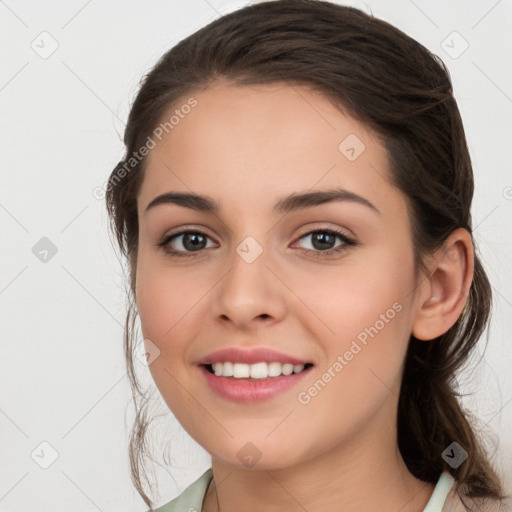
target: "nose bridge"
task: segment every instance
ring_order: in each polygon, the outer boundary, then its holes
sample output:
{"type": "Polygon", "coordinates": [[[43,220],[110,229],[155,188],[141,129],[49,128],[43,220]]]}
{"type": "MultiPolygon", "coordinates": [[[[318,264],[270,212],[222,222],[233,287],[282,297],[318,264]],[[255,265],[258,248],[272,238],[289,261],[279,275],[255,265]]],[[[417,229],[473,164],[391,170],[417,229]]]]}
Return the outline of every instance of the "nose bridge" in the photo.
{"type": "MultiPolygon", "coordinates": [[[[279,284],[274,274],[267,266],[271,267],[270,250],[253,236],[246,236],[239,244],[234,246],[229,262],[229,271],[221,281],[216,295],[215,308],[217,316],[227,317],[236,323],[248,322],[262,315],[267,315],[275,318],[281,315],[283,298],[279,289],[279,284]]],[[[263,239],[264,234],[260,234],[258,238],[263,239]]]]}
{"type": "Polygon", "coordinates": [[[241,301],[251,303],[250,297],[256,298],[267,290],[267,278],[270,273],[266,267],[269,263],[269,252],[263,241],[259,242],[254,236],[246,236],[239,244],[233,247],[233,253],[229,261],[231,269],[228,276],[230,282],[228,291],[232,292],[239,297],[241,301]]]}

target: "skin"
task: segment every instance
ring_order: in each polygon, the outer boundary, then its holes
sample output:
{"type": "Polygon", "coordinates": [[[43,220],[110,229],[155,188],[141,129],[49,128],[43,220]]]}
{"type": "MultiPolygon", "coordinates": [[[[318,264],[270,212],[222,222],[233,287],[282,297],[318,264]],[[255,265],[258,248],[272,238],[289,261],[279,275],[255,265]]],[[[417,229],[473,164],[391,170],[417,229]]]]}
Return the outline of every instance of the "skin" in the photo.
{"type": "MultiPolygon", "coordinates": [[[[136,275],[136,295],[143,333],[161,352],[149,368],[162,397],[186,431],[212,455],[213,480],[203,504],[205,512],[323,510],[402,512],[422,512],[435,486],[418,480],[408,471],[397,447],[396,416],[403,365],[410,334],[425,341],[437,337],[455,323],[467,299],[473,271],[473,248],[466,230],[455,230],[444,246],[427,261],[429,272],[415,281],[412,243],[406,197],[390,183],[387,155],[378,138],[362,124],[338,111],[326,98],[305,88],[277,85],[238,87],[222,83],[193,95],[199,104],[172,129],[148,155],[146,173],[138,196],[139,242],[136,275]],[[225,346],[271,347],[315,363],[311,373],[295,388],[259,404],[239,404],[219,397],[203,382],[196,361],[225,346]],[[381,213],[355,202],[334,202],[282,215],[272,213],[273,204],[285,194],[342,187],[368,199],[381,213]],[[358,334],[374,324],[396,302],[402,308],[308,404],[298,403],[297,394],[309,388],[349,347],[358,334]],[[157,242],[185,226],[207,234],[207,247],[187,258],[171,257],[157,242]],[[155,196],[173,190],[209,195],[221,205],[219,214],[203,213],[169,203],[144,211],[155,196]],[[321,253],[310,234],[311,230],[337,229],[358,242],[333,256],[315,258],[311,252],[321,253]],[[367,148],[352,162],[337,147],[349,134],[355,134],[367,148]],[[254,238],[264,251],[249,265],[235,250],[248,235],[254,238]],[[250,441],[262,455],[254,467],[245,466],[236,454],[250,441]]],[[[172,248],[186,252],[182,237],[175,237],[172,248]]],[[[344,244],[337,237],[329,248],[344,244]]]]}

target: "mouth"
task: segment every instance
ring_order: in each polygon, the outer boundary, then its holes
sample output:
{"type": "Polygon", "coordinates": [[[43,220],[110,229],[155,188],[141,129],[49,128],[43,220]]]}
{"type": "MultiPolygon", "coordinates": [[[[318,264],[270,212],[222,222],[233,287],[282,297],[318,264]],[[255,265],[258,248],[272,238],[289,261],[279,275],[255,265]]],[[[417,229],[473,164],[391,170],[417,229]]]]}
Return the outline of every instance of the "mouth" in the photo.
{"type": "Polygon", "coordinates": [[[314,364],[310,363],[298,365],[275,363],[257,363],[250,365],[239,363],[227,363],[200,364],[198,366],[208,388],[220,398],[244,404],[250,404],[269,400],[291,390],[311,372],[314,364]]]}
{"type": "Polygon", "coordinates": [[[221,377],[237,380],[255,381],[265,379],[270,379],[302,373],[312,367],[314,363],[309,363],[298,365],[275,363],[266,363],[262,362],[249,365],[249,364],[227,362],[223,363],[204,364],[200,365],[206,369],[210,374],[221,377]]]}

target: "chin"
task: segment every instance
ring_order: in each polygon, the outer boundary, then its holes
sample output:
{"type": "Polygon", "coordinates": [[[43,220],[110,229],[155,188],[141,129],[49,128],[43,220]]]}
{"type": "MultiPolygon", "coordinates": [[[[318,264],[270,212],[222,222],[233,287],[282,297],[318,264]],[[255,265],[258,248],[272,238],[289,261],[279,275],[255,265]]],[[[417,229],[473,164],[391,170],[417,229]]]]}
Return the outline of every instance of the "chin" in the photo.
{"type": "MultiPolygon", "coordinates": [[[[246,469],[250,471],[269,470],[281,470],[302,463],[298,454],[293,454],[293,447],[280,444],[280,449],[277,450],[267,442],[249,441],[241,443],[236,443],[236,446],[231,446],[218,455],[212,451],[207,450],[212,454],[212,459],[220,460],[224,464],[239,469],[246,469]],[[226,457],[228,451],[230,455],[226,457]]],[[[216,445],[216,451],[220,447],[216,445]]]]}

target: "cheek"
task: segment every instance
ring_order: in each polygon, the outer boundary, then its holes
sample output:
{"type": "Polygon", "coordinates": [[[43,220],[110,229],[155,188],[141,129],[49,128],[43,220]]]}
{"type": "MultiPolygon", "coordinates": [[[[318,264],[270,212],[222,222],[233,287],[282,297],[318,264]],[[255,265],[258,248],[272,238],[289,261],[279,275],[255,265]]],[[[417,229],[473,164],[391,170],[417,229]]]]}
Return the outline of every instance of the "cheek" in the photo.
{"type": "Polygon", "coordinates": [[[139,265],[137,274],[136,299],[143,332],[145,337],[152,339],[160,339],[173,325],[173,317],[178,313],[176,309],[179,305],[179,296],[178,289],[175,284],[171,286],[167,283],[165,277],[153,267],[146,267],[139,265]]]}
{"type": "Polygon", "coordinates": [[[390,250],[380,252],[374,261],[357,261],[330,273],[329,278],[320,279],[316,276],[306,275],[302,280],[301,296],[314,314],[304,316],[309,327],[323,343],[325,354],[320,371],[337,375],[337,385],[330,387],[333,393],[347,388],[360,390],[350,396],[356,401],[351,405],[355,407],[360,396],[373,396],[378,400],[381,394],[379,388],[385,393],[387,388],[392,389],[397,378],[406,352],[412,325],[412,292],[414,281],[412,257],[398,256],[390,250]]]}
{"type": "Polygon", "coordinates": [[[188,295],[188,290],[181,281],[179,271],[166,268],[160,257],[156,257],[143,245],[140,251],[137,263],[136,286],[136,300],[143,331],[145,337],[163,340],[165,336],[171,333],[173,327],[186,312],[186,299],[188,295]]]}
{"type": "Polygon", "coordinates": [[[199,301],[201,293],[194,299],[195,293],[191,293],[176,270],[165,269],[155,264],[146,265],[143,257],[138,263],[136,284],[137,304],[143,337],[149,340],[158,347],[159,354],[148,367],[154,381],[169,409],[181,416],[194,408],[194,401],[189,394],[184,391],[183,384],[186,380],[189,369],[183,364],[189,344],[190,337],[195,335],[194,329],[198,329],[201,324],[198,318],[197,308],[192,307],[199,301]]]}
{"type": "Polygon", "coordinates": [[[412,280],[412,266],[407,261],[398,263],[393,259],[389,265],[354,267],[333,275],[330,280],[315,281],[311,276],[304,280],[303,297],[312,307],[315,315],[309,315],[308,325],[323,346],[325,356],[313,378],[302,387],[301,404],[311,400],[301,411],[308,416],[308,422],[315,422],[326,431],[325,439],[328,444],[339,435],[340,428],[355,431],[363,428],[384,402],[398,395],[403,363],[408,344],[413,310],[410,295],[412,280]],[[329,414],[330,422],[325,427],[325,414],[329,414]],[[322,283],[320,292],[318,282],[322,283]]]}
{"type": "Polygon", "coordinates": [[[138,261],[136,287],[136,301],[140,319],[143,336],[149,339],[159,347],[161,354],[159,362],[178,371],[177,361],[187,361],[187,351],[190,341],[199,337],[201,328],[204,324],[204,306],[207,298],[208,290],[213,287],[207,280],[199,277],[199,272],[193,272],[168,265],[157,258],[150,259],[143,257],[138,261]]]}
{"type": "Polygon", "coordinates": [[[300,296],[309,311],[315,314],[311,317],[324,326],[326,333],[330,332],[334,339],[347,339],[355,336],[366,327],[372,326],[377,322],[381,328],[381,314],[386,326],[399,323],[406,317],[405,306],[410,303],[414,284],[412,261],[395,256],[386,257],[381,254],[376,262],[361,258],[358,262],[352,261],[337,268],[322,269],[322,272],[303,272],[300,278],[300,296]],[[402,310],[399,314],[398,309],[402,310]]]}

